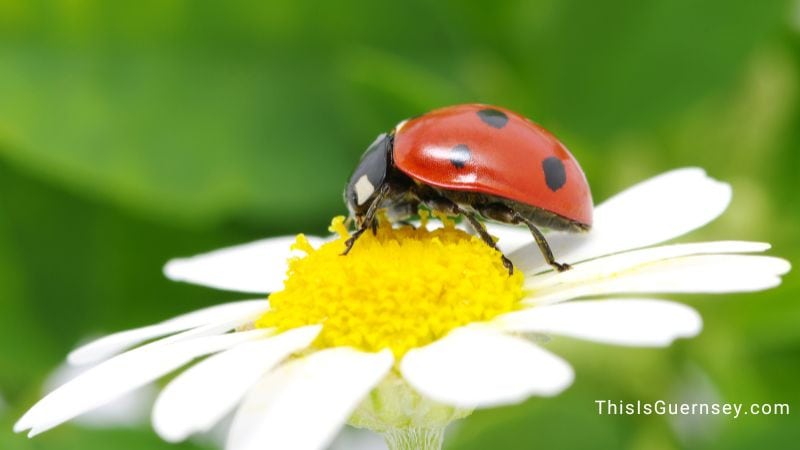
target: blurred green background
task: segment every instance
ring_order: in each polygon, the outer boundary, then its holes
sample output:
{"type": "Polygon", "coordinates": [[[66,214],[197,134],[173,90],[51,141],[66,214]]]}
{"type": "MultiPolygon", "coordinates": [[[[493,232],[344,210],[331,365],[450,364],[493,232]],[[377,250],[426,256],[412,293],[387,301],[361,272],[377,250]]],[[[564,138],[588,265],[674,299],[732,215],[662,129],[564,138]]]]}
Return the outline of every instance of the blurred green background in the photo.
{"type": "MultiPolygon", "coordinates": [[[[268,236],[301,232],[322,233],[331,216],[345,212],[340,192],[359,155],[375,136],[402,119],[443,105],[476,101],[504,105],[538,121],[559,136],[582,163],[598,202],[639,180],[676,167],[698,165],[734,186],[734,202],[722,218],[684,240],[737,238],[772,242],[772,253],[796,261],[800,255],[800,109],[800,3],[783,1],[625,1],[367,2],[146,0],[136,2],[0,0],[0,431],[1,449],[195,449],[204,444],[167,445],[147,426],[97,430],[68,424],[33,440],[11,433],[12,424],[40,395],[43,381],[78,341],[92,335],[154,322],[175,314],[241,296],[166,281],[159,270],[167,259],[268,236]]],[[[521,406],[478,412],[452,430],[448,449],[564,449],[575,448],[676,449],[789,448],[800,442],[798,415],[729,418],[696,416],[687,421],[655,416],[597,416],[594,399],[786,402],[800,409],[800,280],[791,272],[779,289],[757,294],[679,297],[701,310],[706,326],[700,337],[662,349],[629,349],[559,339],[550,346],[576,366],[577,382],[559,398],[531,400],[521,406]]]]}

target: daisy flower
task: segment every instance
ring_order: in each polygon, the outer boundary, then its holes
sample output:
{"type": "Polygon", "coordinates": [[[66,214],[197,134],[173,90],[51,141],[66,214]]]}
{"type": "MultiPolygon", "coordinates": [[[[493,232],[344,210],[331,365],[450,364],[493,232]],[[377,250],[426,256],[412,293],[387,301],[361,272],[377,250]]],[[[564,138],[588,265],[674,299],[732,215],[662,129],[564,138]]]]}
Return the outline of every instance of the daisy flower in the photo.
{"type": "Polygon", "coordinates": [[[349,235],[341,217],[333,220],[334,237],[278,237],[169,262],[164,269],[167,277],[229,290],[272,295],[207,308],[151,325],[106,336],[72,352],[67,359],[74,365],[97,364],[43,398],[20,419],[14,429],[36,435],[187,365],[159,394],[151,418],[156,432],[168,441],[180,441],[209,429],[232,414],[226,450],[325,448],[345,424],[382,432],[390,449],[440,448],[445,425],[479,408],[518,403],[532,396],[554,396],[569,386],[575,377],[569,364],[537,343],[536,336],[564,336],[627,346],[666,346],[677,338],[696,336],[702,327],[698,312],[680,303],[640,296],[661,293],[720,293],[763,290],[778,285],[790,266],[784,259],[760,255],[770,245],[756,242],[720,241],[653,246],[703,226],[723,212],[731,199],[730,185],[709,179],[700,168],[674,170],[641,183],[596,206],[593,231],[585,234],[549,233],[548,240],[559,260],[573,264],[572,270],[556,274],[542,259],[526,228],[486,224],[517,269],[510,276],[496,251],[444,218],[441,228],[380,225],[376,234],[365,233],[348,256],[340,256],[349,235]]]}

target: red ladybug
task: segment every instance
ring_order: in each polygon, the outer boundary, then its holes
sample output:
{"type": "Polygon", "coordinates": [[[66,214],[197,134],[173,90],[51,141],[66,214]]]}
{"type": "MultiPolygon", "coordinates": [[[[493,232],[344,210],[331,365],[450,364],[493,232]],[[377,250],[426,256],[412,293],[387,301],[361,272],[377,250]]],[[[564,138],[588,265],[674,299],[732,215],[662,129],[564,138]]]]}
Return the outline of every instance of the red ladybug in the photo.
{"type": "MultiPolygon", "coordinates": [[[[442,108],[402,122],[389,132],[380,135],[363,155],[345,190],[345,200],[358,228],[348,241],[344,254],[348,253],[360,235],[375,224],[375,213],[380,208],[388,208],[391,219],[401,220],[416,213],[420,205],[448,214],[464,216],[487,244],[496,248],[495,244],[478,217],[510,224],[524,224],[529,228],[547,262],[559,271],[570,269],[568,264],[556,262],[549,246],[537,226],[577,232],[589,230],[592,223],[592,197],[587,181],[578,163],[566,148],[548,131],[520,115],[503,108],[480,104],[464,104],[442,108]]],[[[512,272],[514,266],[503,256],[504,265],[512,272]]]]}

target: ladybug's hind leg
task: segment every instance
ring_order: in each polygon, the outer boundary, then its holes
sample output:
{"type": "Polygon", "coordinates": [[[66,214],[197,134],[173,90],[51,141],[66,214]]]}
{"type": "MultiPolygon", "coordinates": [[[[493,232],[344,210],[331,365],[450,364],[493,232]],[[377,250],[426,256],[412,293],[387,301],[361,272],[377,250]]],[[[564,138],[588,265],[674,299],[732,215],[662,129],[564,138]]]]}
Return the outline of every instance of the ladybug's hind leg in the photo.
{"type": "Polygon", "coordinates": [[[485,217],[506,223],[517,224],[525,224],[529,229],[547,263],[559,272],[563,272],[572,268],[568,263],[560,263],[555,260],[553,253],[545,237],[537,227],[534,222],[509,206],[493,203],[495,204],[485,205],[479,208],[480,213],[485,217]]]}
{"type": "Polygon", "coordinates": [[[562,272],[571,269],[570,265],[566,263],[560,263],[555,260],[551,249],[544,236],[532,221],[518,214],[517,215],[519,218],[530,230],[537,244],[547,263],[551,266],[555,268],[558,272],[562,272]]]}

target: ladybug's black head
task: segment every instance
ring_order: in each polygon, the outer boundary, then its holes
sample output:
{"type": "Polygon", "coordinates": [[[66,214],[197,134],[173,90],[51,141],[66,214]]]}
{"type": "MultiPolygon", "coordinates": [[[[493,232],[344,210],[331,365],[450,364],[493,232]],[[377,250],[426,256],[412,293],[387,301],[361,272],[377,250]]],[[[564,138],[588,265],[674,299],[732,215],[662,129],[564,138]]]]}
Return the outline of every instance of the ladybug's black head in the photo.
{"type": "Polygon", "coordinates": [[[349,181],[344,193],[345,201],[350,212],[350,216],[355,219],[357,224],[361,224],[367,211],[381,189],[383,184],[387,182],[387,174],[390,164],[392,140],[392,135],[385,133],[379,136],[368,148],[362,156],[360,161],[349,181]]]}

